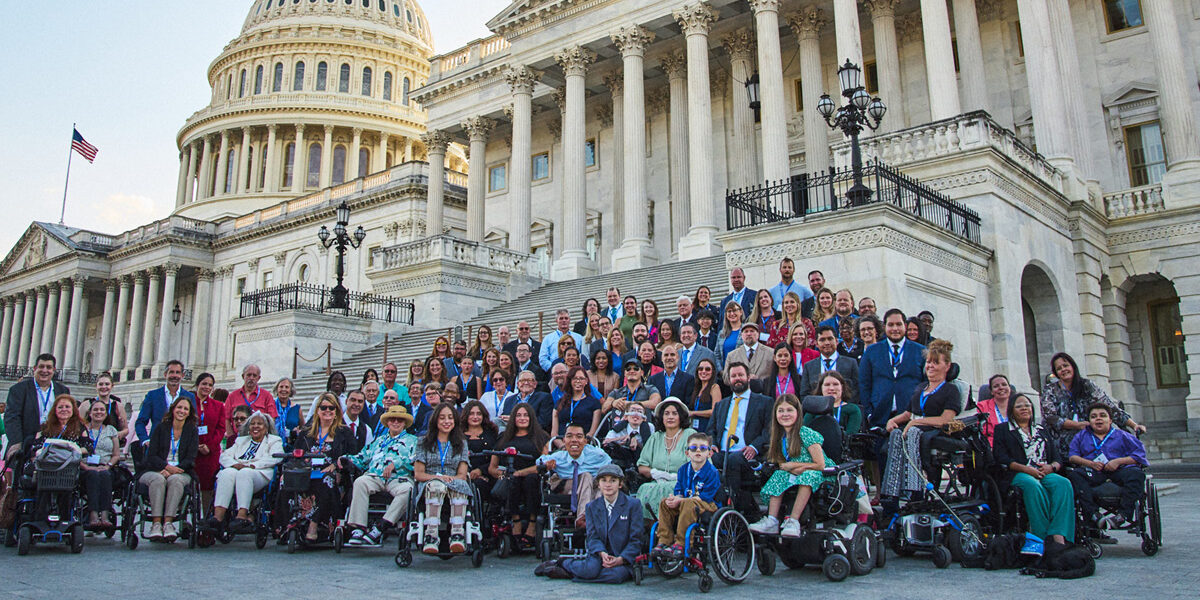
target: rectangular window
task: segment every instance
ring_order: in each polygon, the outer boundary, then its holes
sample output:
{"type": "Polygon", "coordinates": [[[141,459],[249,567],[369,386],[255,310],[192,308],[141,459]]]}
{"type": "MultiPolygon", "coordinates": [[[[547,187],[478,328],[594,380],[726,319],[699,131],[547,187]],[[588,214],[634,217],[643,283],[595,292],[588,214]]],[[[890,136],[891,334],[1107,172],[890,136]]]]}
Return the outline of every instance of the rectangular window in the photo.
{"type": "Polygon", "coordinates": [[[506,189],[506,165],[498,165],[490,168],[488,172],[489,192],[496,192],[506,189]]]}
{"type": "Polygon", "coordinates": [[[585,167],[589,168],[596,166],[596,138],[590,138],[585,141],[585,167]]]}
{"type": "Polygon", "coordinates": [[[956,38],[952,37],[951,43],[952,49],[952,56],[955,70],[956,74],[960,72],[959,51],[956,38]]]}
{"type": "Polygon", "coordinates": [[[262,288],[265,289],[272,287],[274,280],[273,271],[267,271],[263,273],[262,280],[262,288]]]}
{"type": "Polygon", "coordinates": [[[244,294],[246,286],[246,277],[239,277],[236,284],[237,295],[241,295],[244,294]]]}
{"type": "Polygon", "coordinates": [[[1125,128],[1126,150],[1130,173],[1130,186],[1135,187],[1159,183],[1166,172],[1166,159],[1160,124],[1156,121],[1125,128]]]}
{"type": "Polygon", "coordinates": [[[793,84],[795,103],[795,112],[800,113],[804,112],[804,104],[802,82],[800,78],[793,79],[793,84]]]}
{"type": "Polygon", "coordinates": [[[1137,27],[1143,25],[1139,0],[1104,0],[1103,4],[1105,13],[1108,32],[1111,33],[1122,30],[1137,27]]]}
{"type": "Polygon", "coordinates": [[[1159,388],[1183,387],[1188,384],[1188,379],[1184,338],[1181,328],[1181,322],[1178,298],[1148,304],[1148,309],[1157,383],[1159,388]]]}
{"type": "Polygon", "coordinates": [[[866,91],[870,94],[874,95],[878,95],[879,91],[879,85],[878,66],[876,61],[870,61],[864,63],[864,82],[866,91]]]}
{"type": "Polygon", "coordinates": [[[549,178],[550,174],[550,169],[549,156],[548,151],[532,156],[532,180],[537,181],[549,178]]]}
{"type": "Polygon", "coordinates": [[[1023,45],[1023,35],[1021,31],[1020,22],[1016,21],[1014,24],[1016,35],[1016,40],[1018,55],[1019,58],[1024,58],[1025,55],[1023,45]]]}

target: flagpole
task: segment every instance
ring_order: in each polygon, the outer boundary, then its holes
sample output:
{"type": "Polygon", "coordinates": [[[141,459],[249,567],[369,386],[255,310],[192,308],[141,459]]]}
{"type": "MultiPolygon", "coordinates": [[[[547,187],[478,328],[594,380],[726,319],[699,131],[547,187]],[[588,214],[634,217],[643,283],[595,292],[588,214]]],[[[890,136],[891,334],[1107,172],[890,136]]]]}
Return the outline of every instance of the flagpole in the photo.
{"type": "Polygon", "coordinates": [[[73,123],[72,139],[71,137],[72,144],[69,144],[68,151],[68,163],[66,173],[66,180],[64,184],[64,192],[60,216],[59,225],[64,225],[65,211],[65,206],[67,198],[67,193],[69,185],[69,176],[72,156],[74,152],[72,145],[74,140],[74,135],[77,123],[73,123]]]}

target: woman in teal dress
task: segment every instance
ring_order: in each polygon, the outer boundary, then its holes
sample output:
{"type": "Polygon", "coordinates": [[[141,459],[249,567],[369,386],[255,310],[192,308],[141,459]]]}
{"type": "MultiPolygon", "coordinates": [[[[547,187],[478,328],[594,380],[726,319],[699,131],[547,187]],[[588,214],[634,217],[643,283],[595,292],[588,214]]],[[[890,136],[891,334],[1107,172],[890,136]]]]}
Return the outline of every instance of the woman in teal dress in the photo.
{"type": "Polygon", "coordinates": [[[761,490],[761,496],[769,498],[769,508],[766,516],[750,527],[753,532],[768,534],[779,534],[785,537],[801,537],[802,531],[798,520],[812,494],[813,489],[819,486],[825,479],[823,468],[835,466],[833,461],[824,455],[822,447],[823,437],[813,429],[803,426],[803,414],[799,398],[791,394],[783,394],[774,403],[774,419],[771,425],[771,438],[766,460],[779,466],[761,490]],[[789,516],[785,518],[781,527],[776,514],[780,511],[783,492],[795,486],[799,488],[789,516]]]}
{"type": "Polygon", "coordinates": [[[688,459],[685,452],[687,438],[696,431],[690,428],[690,416],[685,404],[677,398],[669,397],[657,406],[655,412],[655,433],[648,439],[637,463],[639,474],[650,480],[638,488],[636,496],[641,503],[646,518],[657,519],[656,512],[660,501],[673,494],[678,471],[688,459]]]}

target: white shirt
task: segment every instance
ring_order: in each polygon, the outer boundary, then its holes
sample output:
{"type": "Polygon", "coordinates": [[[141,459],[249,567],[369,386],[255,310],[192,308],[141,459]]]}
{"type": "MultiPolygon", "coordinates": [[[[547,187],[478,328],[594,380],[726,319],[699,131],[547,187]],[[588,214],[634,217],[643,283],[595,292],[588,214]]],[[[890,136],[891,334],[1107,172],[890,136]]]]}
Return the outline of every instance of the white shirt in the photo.
{"type": "Polygon", "coordinates": [[[44,424],[52,406],[54,401],[53,388],[53,383],[51,382],[48,388],[44,390],[35,382],[35,389],[38,395],[39,413],[39,422],[44,424]]]}
{"type": "Polygon", "coordinates": [[[823,355],[819,358],[820,362],[821,373],[824,373],[828,371],[835,371],[837,362],[839,356],[836,350],[834,353],[827,357],[823,355]],[[828,361],[829,368],[826,368],[826,363],[828,361]]]}
{"type": "Polygon", "coordinates": [[[352,420],[344,412],[343,417],[344,422],[347,426],[352,428],[352,433],[354,432],[353,428],[357,426],[361,425],[366,432],[366,435],[364,441],[364,446],[371,443],[374,437],[372,429],[361,421],[361,414],[359,418],[360,419],[352,420]]]}
{"type": "MultiPolygon", "coordinates": [[[[744,430],[749,409],[749,398],[750,394],[748,390],[741,396],[736,395],[731,397],[731,405],[727,414],[727,425],[730,425],[729,421],[732,417],[735,404],[738,408],[738,416],[737,421],[732,427],[728,427],[724,436],[728,437],[730,431],[740,439],[725,449],[726,452],[733,452],[743,450],[746,446],[746,442],[744,434],[744,430]]],[[[719,442],[724,443],[724,438],[719,442]]]]}

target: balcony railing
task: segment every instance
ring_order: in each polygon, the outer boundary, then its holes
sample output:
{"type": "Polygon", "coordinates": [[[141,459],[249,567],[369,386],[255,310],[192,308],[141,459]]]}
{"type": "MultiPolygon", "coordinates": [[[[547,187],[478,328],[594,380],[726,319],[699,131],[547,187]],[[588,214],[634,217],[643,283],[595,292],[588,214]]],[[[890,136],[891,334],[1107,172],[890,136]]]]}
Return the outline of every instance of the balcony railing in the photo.
{"type": "Polygon", "coordinates": [[[797,175],[785,180],[727,192],[726,196],[727,222],[730,230],[790,220],[814,214],[850,210],[870,204],[888,203],[914,215],[920,219],[976,243],[980,243],[980,217],[976,212],[915,180],[875,160],[863,167],[863,183],[874,191],[869,200],[855,207],[846,196],[854,181],[852,170],[832,168],[827,172],[797,175]]]}
{"type": "Polygon", "coordinates": [[[373,249],[374,261],[380,271],[398,269],[426,263],[435,260],[443,260],[469,266],[482,268],[497,272],[537,275],[537,262],[532,255],[489,244],[460,239],[448,234],[442,234],[388,247],[373,249]]]}
{"type": "Polygon", "coordinates": [[[1165,210],[1161,184],[1153,184],[1145,186],[1137,187],[1106,195],[1103,197],[1106,216],[1112,219],[1149,214],[1165,210]]]}
{"type": "Polygon", "coordinates": [[[338,314],[395,323],[413,324],[414,314],[414,304],[412,300],[351,292],[348,296],[349,309],[334,309],[329,306],[332,298],[331,289],[327,286],[298,283],[290,283],[248,293],[242,295],[239,314],[242,318],[282,312],[297,311],[338,314]]]}

